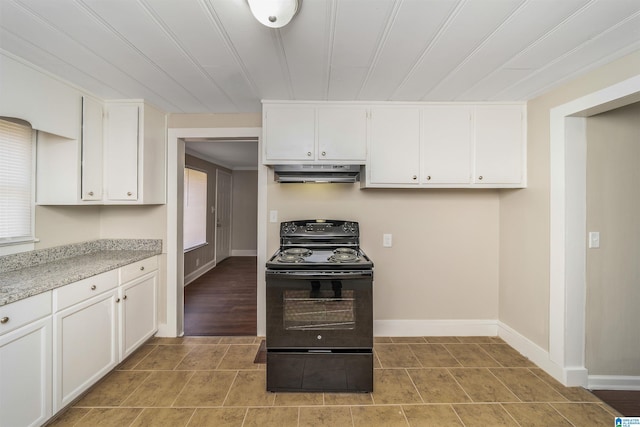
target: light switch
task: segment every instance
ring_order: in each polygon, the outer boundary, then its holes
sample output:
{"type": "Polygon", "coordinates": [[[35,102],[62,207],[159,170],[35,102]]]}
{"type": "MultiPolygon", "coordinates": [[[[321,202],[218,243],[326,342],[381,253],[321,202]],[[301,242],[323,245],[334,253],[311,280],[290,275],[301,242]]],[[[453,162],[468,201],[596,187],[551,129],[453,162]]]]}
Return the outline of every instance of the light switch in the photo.
{"type": "Polygon", "coordinates": [[[276,210],[271,210],[270,212],[270,216],[269,216],[271,224],[272,223],[276,223],[278,220],[278,211],[276,210]]]}
{"type": "Polygon", "coordinates": [[[600,246],[600,237],[599,232],[589,232],[588,237],[588,247],[591,248],[599,248],[600,246]]]}
{"type": "Polygon", "coordinates": [[[383,247],[392,247],[392,234],[383,234],[383,247]]]}

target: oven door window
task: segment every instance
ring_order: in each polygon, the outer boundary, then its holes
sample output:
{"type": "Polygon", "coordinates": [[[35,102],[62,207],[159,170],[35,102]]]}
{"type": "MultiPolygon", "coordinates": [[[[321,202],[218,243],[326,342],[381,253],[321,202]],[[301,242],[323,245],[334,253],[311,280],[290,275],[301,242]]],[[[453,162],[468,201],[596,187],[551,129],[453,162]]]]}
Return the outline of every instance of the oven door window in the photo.
{"type": "Polygon", "coordinates": [[[356,307],[354,290],[343,290],[341,281],[332,281],[330,290],[326,283],[311,281],[310,289],[287,289],[283,291],[283,326],[285,330],[347,330],[354,329],[356,325],[356,307]]]}

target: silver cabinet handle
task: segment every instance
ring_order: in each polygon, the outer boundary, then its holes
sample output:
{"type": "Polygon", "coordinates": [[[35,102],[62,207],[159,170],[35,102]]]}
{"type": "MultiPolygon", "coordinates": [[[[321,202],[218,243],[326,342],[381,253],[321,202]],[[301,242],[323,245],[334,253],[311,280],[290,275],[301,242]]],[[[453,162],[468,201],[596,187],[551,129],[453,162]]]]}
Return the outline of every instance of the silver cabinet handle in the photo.
{"type": "Polygon", "coordinates": [[[114,301],[117,303],[121,302],[120,301],[120,298],[118,298],[114,301]]]}
{"type": "Polygon", "coordinates": [[[123,300],[126,300],[127,299],[127,295],[124,295],[123,298],[123,300]]]}
{"type": "Polygon", "coordinates": [[[415,176],[414,174],[412,177],[412,180],[416,180],[417,178],[416,174],[415,176]]]}
{"type": "Polygon", "coordinates": [[[8,323],[10,319],[8,319],[10,318],[5,316],[5,317],[0,318],[0,324],[4,324],[8,323]]]}
{"type": "Polygon", "coordinates": [[[326,156],[326,152],[324,150],[321,154],[322,156],[326,156]]]}
{"type": "Polygon", "coordinates": [[[431,180],[431,176],[427,176],[426,178],[427,180],[431,180]]]}
{"type": "Polygon", "coordinates": [[[483,176],[479,176],[478,179],[479,180],[483,180],[483,176]]]}
{"type": "Polygon", "coordinates": [[[307,156],[309,157],[313,154],[311,152],[307,152],[307,156]]]}
{"type": "Polygon", "coordinates": [[[92,191],[88,192],[89,197],[90,196],[93,196],[95,194],[93,193],[95,192],[92,191]]]}
{"type": "Polygon", "coordinates": [[[141,266],[140,269],[140,271],[144,271],[145,267],[143,266],[141,266]]]}
{"type": "Polygon", "coordinates": [[[92,290],[96,290],[96,285],[92,285],[90,289],[92,290]]]}
{"type": "Polygon", "coordinates": [[[132,192],[127,192],[127,196],[132,196],[132,192]]]}

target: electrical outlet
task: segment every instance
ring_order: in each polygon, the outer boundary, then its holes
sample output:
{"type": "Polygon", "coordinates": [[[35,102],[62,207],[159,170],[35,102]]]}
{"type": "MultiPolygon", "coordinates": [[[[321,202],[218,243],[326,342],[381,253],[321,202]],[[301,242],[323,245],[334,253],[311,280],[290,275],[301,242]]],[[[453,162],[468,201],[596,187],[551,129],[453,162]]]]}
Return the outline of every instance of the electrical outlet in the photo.
{"type": "Polygon", "coordinates": [[[588,237],[588,247],[591,248],[599,248],[600,246],[600,237],[599,232],[589,232],[588,237]]]}
{"type": "Polygon", "coordinates": [[[383,247],[392,247],[392,234],[383,234],[383,247]]]}
{"type": "Polygon", "coordinates": [[[278,211],[276,210],[271,210],[269,214],[270,216],[270,222],[272,223],[276,223],[278,220],[278,211]]]}
{"type": "Polygon", "coordinates": [[[200,262],[199,258],[196,258],[196,267],[198,267],[200,263],[200,262]]]}

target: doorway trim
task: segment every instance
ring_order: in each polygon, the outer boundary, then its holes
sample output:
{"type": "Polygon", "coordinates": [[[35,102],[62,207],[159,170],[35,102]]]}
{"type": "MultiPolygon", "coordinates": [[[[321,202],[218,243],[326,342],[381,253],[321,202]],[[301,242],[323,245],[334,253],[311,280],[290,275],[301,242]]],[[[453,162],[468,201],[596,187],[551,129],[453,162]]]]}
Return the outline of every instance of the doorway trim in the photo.
{"type": "MultiPolygon", "coordinates": [[[[262,151],[261,144],[262,127],[243,127],[239,128],[168,128],[167,133],[167,256],[165,298],[159,301],[164,305],[166,314],[164,322],[159,322],[157,336],[166,337],[184,336],[184,273],[182,231],[182,209],[184,184],[183,180],[185,156],[185,147],[184,138],[230,138],[235,137],[256,138],[258,142],[258,193],[257,258],[258,265],[263,265],[266,261],[266,191],[267,167],[262,164],[261,155],[262,151]]],[[[259,336],[264,335],[266,319],[264,276],[258,268],[257,281],[257,331],[259,336]]]]}
{"type": "Polygon", "coordinates": [[[594,115],[640,101],[640,76],[636,76],[554,108],[550,112],[550,260],[549,305],[549,357],[552,363],[559,367],[559,381],[568,386],[587,386],[588,374],[585,364],[586,250],[586,118],[594,115]]]}

